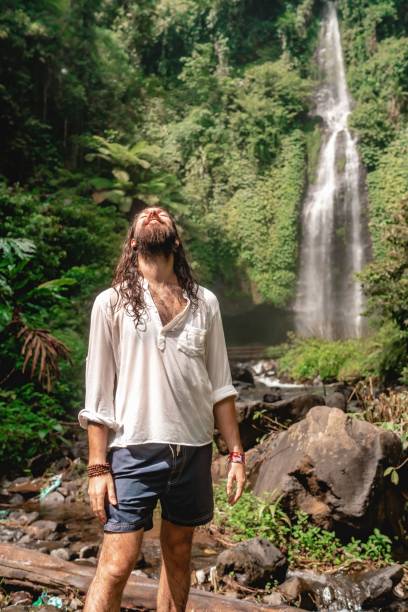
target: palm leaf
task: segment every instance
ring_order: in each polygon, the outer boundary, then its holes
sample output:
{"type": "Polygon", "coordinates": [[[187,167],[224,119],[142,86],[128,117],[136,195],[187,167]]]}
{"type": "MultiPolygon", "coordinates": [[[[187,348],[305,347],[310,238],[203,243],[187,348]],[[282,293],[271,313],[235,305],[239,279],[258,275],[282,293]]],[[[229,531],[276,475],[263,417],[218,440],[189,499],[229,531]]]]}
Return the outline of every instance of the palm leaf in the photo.
{"type": "Polygon", "coordinates": [[[52,390],[52,382],[60,376],[59,359],[65,359],[72,363],[68,347],[62,342],[45,329],[31,329],[23,323],[16,337],[24,339],[21,350],[21,354],[25,357],[21,371],[25,372],[31,360],[30,378],[34,378],[35,373],[37,370],[37,377],[40,384],[49,392],[52,390]]]}

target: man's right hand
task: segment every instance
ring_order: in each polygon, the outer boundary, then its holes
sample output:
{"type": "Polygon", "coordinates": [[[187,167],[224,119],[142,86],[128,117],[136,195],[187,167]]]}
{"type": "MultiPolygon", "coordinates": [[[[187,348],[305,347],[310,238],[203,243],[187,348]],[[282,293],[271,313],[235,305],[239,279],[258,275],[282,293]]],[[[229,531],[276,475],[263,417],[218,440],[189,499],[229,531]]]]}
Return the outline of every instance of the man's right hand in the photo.
{"type": "Polygon", "coordinates": [[[107,473],[99,476],[95,476],[89,479],[88,493],[90,498],[90,502],[92,510],[102,524],[105,524],[107,520],[105,508],[105,497],[107,496],[109,501],[112,505],[116,505],[117,503],[113,478],[111,473],[107,473]]]}

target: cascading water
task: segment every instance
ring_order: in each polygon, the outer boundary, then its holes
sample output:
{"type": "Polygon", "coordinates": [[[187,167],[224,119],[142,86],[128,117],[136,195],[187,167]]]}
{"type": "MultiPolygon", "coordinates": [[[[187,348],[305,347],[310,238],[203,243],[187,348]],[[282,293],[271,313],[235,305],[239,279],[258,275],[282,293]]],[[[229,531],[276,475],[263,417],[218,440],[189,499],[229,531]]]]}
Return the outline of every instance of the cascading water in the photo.
{"type": "Polygon", "coordinates": [[[296,299],[294,305],[296,331],[303,336],[313,335],[328,338],[358,337],[363,334],[365,323],[362,314],[364,303],[361,286],[354,277],[354,273],[361,270],[366,261],[369,242],[365,217],[365,202],[361,168],[355,140],[348,128],[347,121],[351,110],[345,75],[345,71],[336,8],[334,2],[328,2],[322,25],[318,50],[318,64],[320,75],[320,83],[316,95],[316,107],[314,113],[323,120],[323,133],[315,181],[309,186],[302,212],[302,236],[300,252],[300,266],[296,299]]]}

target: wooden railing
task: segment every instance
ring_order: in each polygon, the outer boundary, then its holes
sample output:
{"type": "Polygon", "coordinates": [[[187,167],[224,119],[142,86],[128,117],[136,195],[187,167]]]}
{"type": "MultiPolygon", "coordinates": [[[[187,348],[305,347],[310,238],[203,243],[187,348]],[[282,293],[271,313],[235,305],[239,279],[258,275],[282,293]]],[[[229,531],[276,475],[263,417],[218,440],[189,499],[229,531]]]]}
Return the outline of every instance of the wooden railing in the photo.
{"type": "Polygon", "coordinates": [[[264,345],[248,345],[244,346],[227,346],[227,350],[230,361],[239,361],[258,360],[266,358],[265,352],[267,347],[264,345]]]}

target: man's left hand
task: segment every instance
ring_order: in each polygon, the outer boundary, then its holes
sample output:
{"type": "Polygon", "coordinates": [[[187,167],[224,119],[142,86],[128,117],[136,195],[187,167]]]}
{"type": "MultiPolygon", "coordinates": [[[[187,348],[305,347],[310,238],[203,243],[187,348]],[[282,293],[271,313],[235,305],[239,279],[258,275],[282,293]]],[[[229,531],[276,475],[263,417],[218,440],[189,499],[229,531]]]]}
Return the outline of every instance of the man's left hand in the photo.
{"type": "Polygon", "coordinates": [[[226,488],[228,497],[228,504],[233,505],[238,501],[242,494],[246,480],[245,464],[240,463],[236,462],[231,462],[229,465],[227,484],[226,488]]]}

